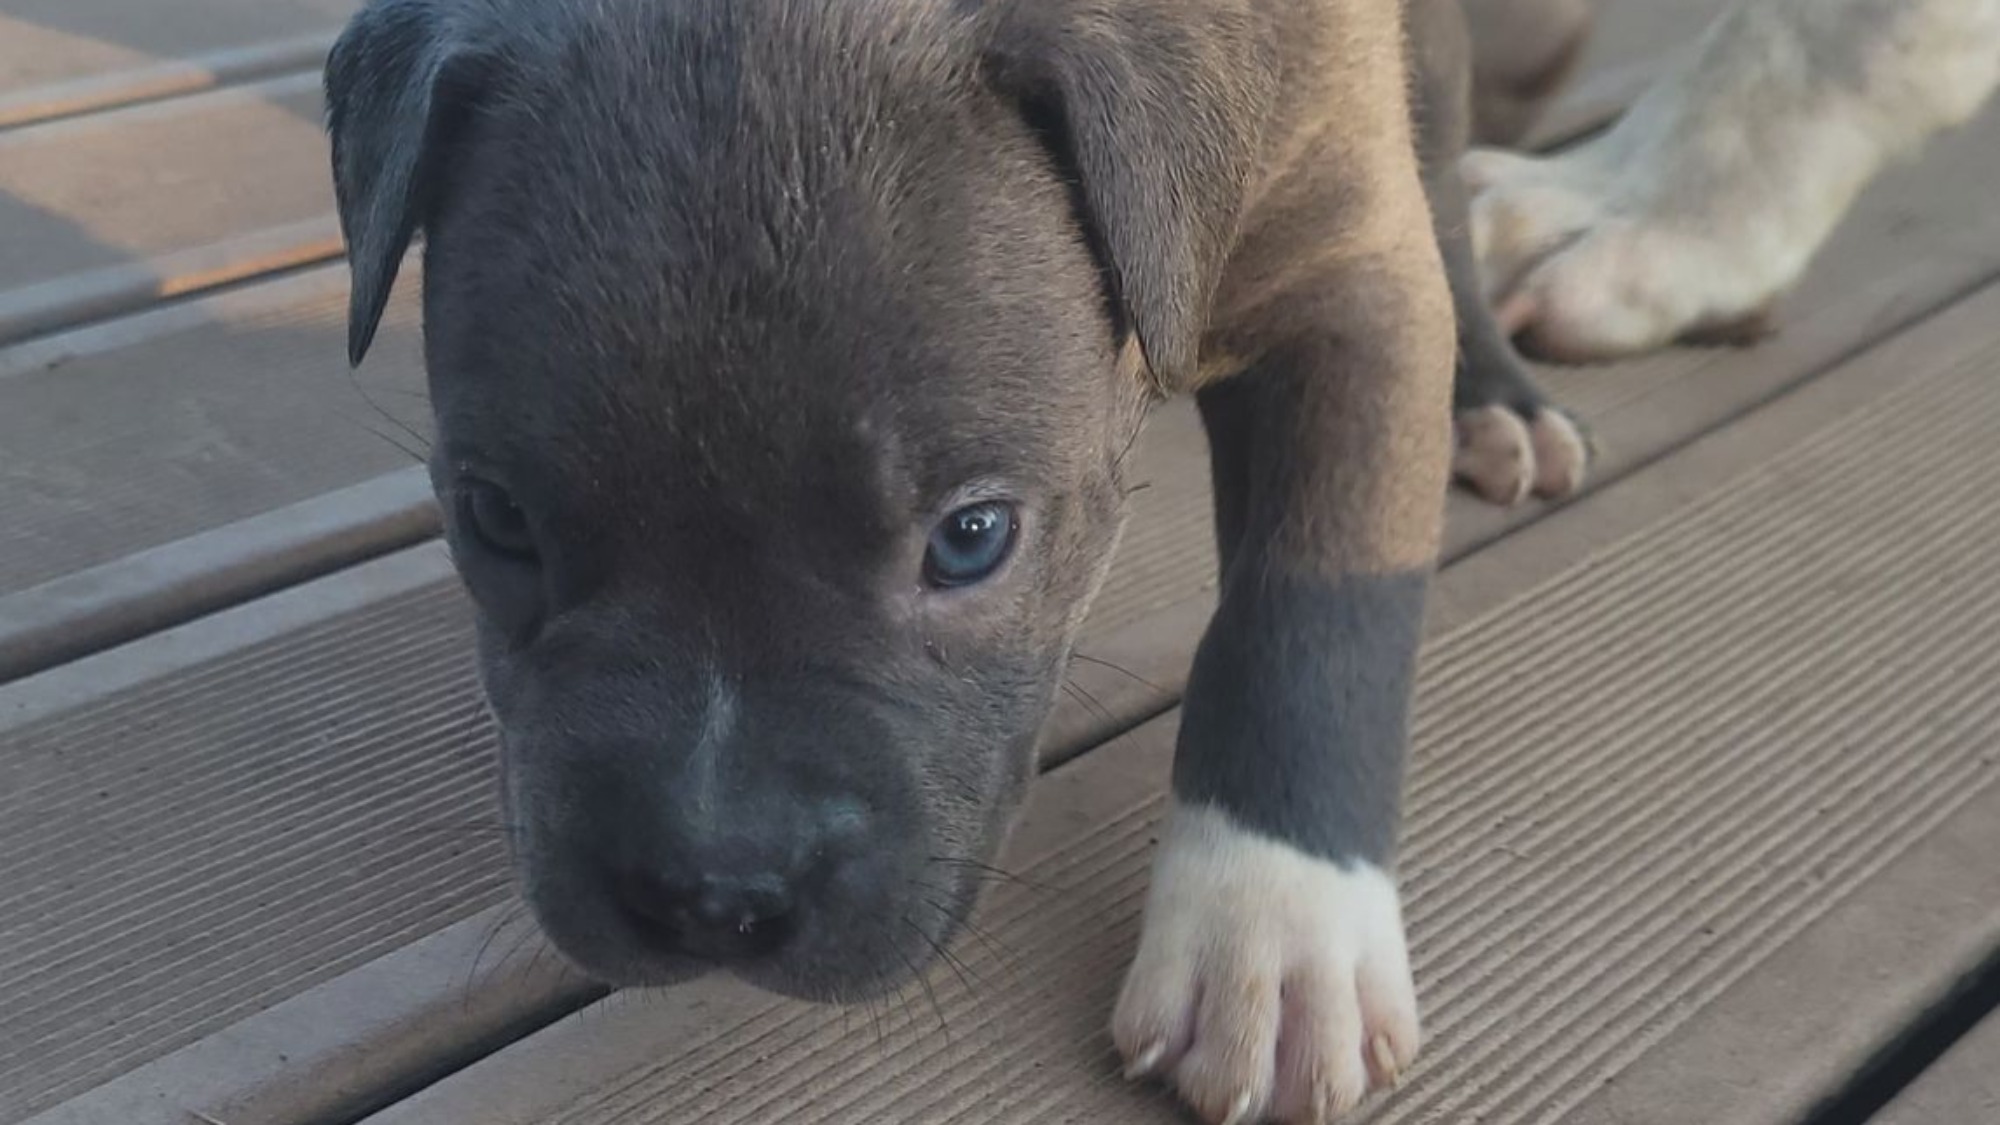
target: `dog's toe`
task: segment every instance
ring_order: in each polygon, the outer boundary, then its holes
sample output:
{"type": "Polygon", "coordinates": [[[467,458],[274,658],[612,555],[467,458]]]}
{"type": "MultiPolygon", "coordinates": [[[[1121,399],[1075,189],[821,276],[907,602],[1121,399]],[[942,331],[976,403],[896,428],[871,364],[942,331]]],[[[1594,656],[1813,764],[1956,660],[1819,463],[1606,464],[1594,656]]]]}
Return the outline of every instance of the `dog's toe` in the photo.
{"type": "Polygon", "coordinates": [[[1534,471],[1533,490],[1536,495],[1548,499],[1565,499],[1579,491],[1584,483],[1591,454],[1589,444],[1574,422],[1559,410],[1544,407],[1527,423],[1533,448],[1534,471]]]}
{"type": "Polygon", "coordinates": [[[1515,505],[1528,498],[1537,481],[1536,443],[1526,422],[1519,414],[1503,406],[1493,405],[1461,410],[1455,418],[1456,440],[1453,462],[1453,475],[1488,502],[1503,506],[1515,505]]]}
{"type": "Polygon", "coordinates": [[[1113,1036],[1132,1076],[1154,1075],[1170,1081],[1189,1105],[1211,1125],[1242,1125],[1270,1121],[1293,1125],[1319,1125],[1356,1106],[1374,1089],[1392,1086],[1418,1050],[1418,1022],[1396,890],[1388,876],[1364,864],[1342,867],[1249,832],[1218,811],[1183,807],[1174,812],[1155,870],[1144,934],[1113,1019],[1113,1036]]]}

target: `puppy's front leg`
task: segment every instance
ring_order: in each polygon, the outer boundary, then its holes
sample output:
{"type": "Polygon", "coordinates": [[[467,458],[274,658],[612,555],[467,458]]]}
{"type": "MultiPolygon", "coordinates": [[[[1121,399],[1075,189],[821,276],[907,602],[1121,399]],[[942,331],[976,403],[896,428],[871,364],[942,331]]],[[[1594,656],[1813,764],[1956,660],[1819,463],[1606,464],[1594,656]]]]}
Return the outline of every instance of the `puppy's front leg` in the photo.
{"type": "Polygon", "coordinates": [[[1430,245],[1401,262],[1351,266],[1322,298],[1284,310],[1286,322],[1319,324],[1321,333],[1278,350],[1199,396],[1214,458],[1223,582],[1218,610],[1198,651],[1185,701],[1173,780],[1173,801],[1154,871],[1142,942],[1114,1016],[1114,1036],[1133,1072],[1164,1075],[1208,1121],[1324,1122],[1395,1079],[1418,1049],[1417,1013],[1393,869],[1409,697],[1427,580],[1437,549],[1449,454],[1450,304],[1430,245]]]}

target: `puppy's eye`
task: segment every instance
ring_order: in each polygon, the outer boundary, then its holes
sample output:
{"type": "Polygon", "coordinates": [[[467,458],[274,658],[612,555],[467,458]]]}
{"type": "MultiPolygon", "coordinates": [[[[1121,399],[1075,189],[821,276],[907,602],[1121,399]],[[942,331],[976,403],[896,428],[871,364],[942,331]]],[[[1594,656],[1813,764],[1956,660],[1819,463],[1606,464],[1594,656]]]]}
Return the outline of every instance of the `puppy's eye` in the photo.
{"type": "Polygon", "coordinates": [[[987,501],[963,507],[947,515],[930,535],[925,565],[925,579],[935,587],[956,587],[975,583],[993,573],[1006,558],[1015,538],[1018,523],[1014,506],[1003,502],[987,501]]]}
{"type": "Polygon", "coordinates": [[[483,481],[468,481],[459,488],[457,501],[461,523],[483,546],[494,554],[518,561],[531,562],[537,558],[536,545],[526,517],[518,505],[499,487],[483,481]]]}

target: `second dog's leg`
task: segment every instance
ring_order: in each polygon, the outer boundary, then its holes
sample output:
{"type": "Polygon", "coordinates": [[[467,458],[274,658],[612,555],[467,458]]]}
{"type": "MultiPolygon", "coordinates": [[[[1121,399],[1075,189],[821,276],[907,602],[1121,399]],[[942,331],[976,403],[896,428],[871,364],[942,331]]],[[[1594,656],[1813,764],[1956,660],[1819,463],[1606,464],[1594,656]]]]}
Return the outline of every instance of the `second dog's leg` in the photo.
{"type": "Polygon", "coordinates": [[[1525,137],[1572,75],[1590,37],[1597,0],[1460,0],[1472,33],[1472,136],[1477,144],[1514,147],[1525,137]]]}
{"type": "Polygon", "coordinates": [[[1860,192],[1886,164],[1975,113],[2000,81],[2000,0],[1741,0],[1707,32],[1688,62],[1669,72],[1604,136],[1550,159],[1476,150],[1463,163],[1475,193],[1473,216],[1487,287],[1502,322],[1532,353],[1576,362],[1648,351],[1682,338],[1743,339],[1763,332],[1773,303],[1794,284],[1860,192]]]}
{"type": "Polygon", "coordinates": [[[1457,169],[1469,129],[1469,46],[1464,18],[1455,0],[1414,0],[1408,7],[1415,73],[1417,141],[1426,191],[1453,298],[1459,334],[1453,405],[1457,441],[1453,475],[1492,503],[1513,504],[1533,493],[1553,499],[1568,496],[1581,486],[1588,458],[1586,444],[1574,424],[1550,403],[1495,320],[1484,298],[1470,230],[1465,186],[1457,169]]]}

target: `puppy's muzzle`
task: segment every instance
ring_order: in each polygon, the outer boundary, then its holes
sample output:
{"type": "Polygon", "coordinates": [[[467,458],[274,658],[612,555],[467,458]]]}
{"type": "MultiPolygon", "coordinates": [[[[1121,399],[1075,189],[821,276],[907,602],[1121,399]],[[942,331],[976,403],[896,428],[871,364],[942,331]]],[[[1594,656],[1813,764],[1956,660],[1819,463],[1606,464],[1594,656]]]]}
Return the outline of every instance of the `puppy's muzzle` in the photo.
{"type": "Polygon", "coordinates": [[[754,961],[780,954],[797,933],[800,873],[784,871],[775,865],[707,865],[671,862],[652,866],[629,866],[612,873],[608,881],[615,902],[634,934],[654,953],[685,956],[724,964],[754,961]]]}

